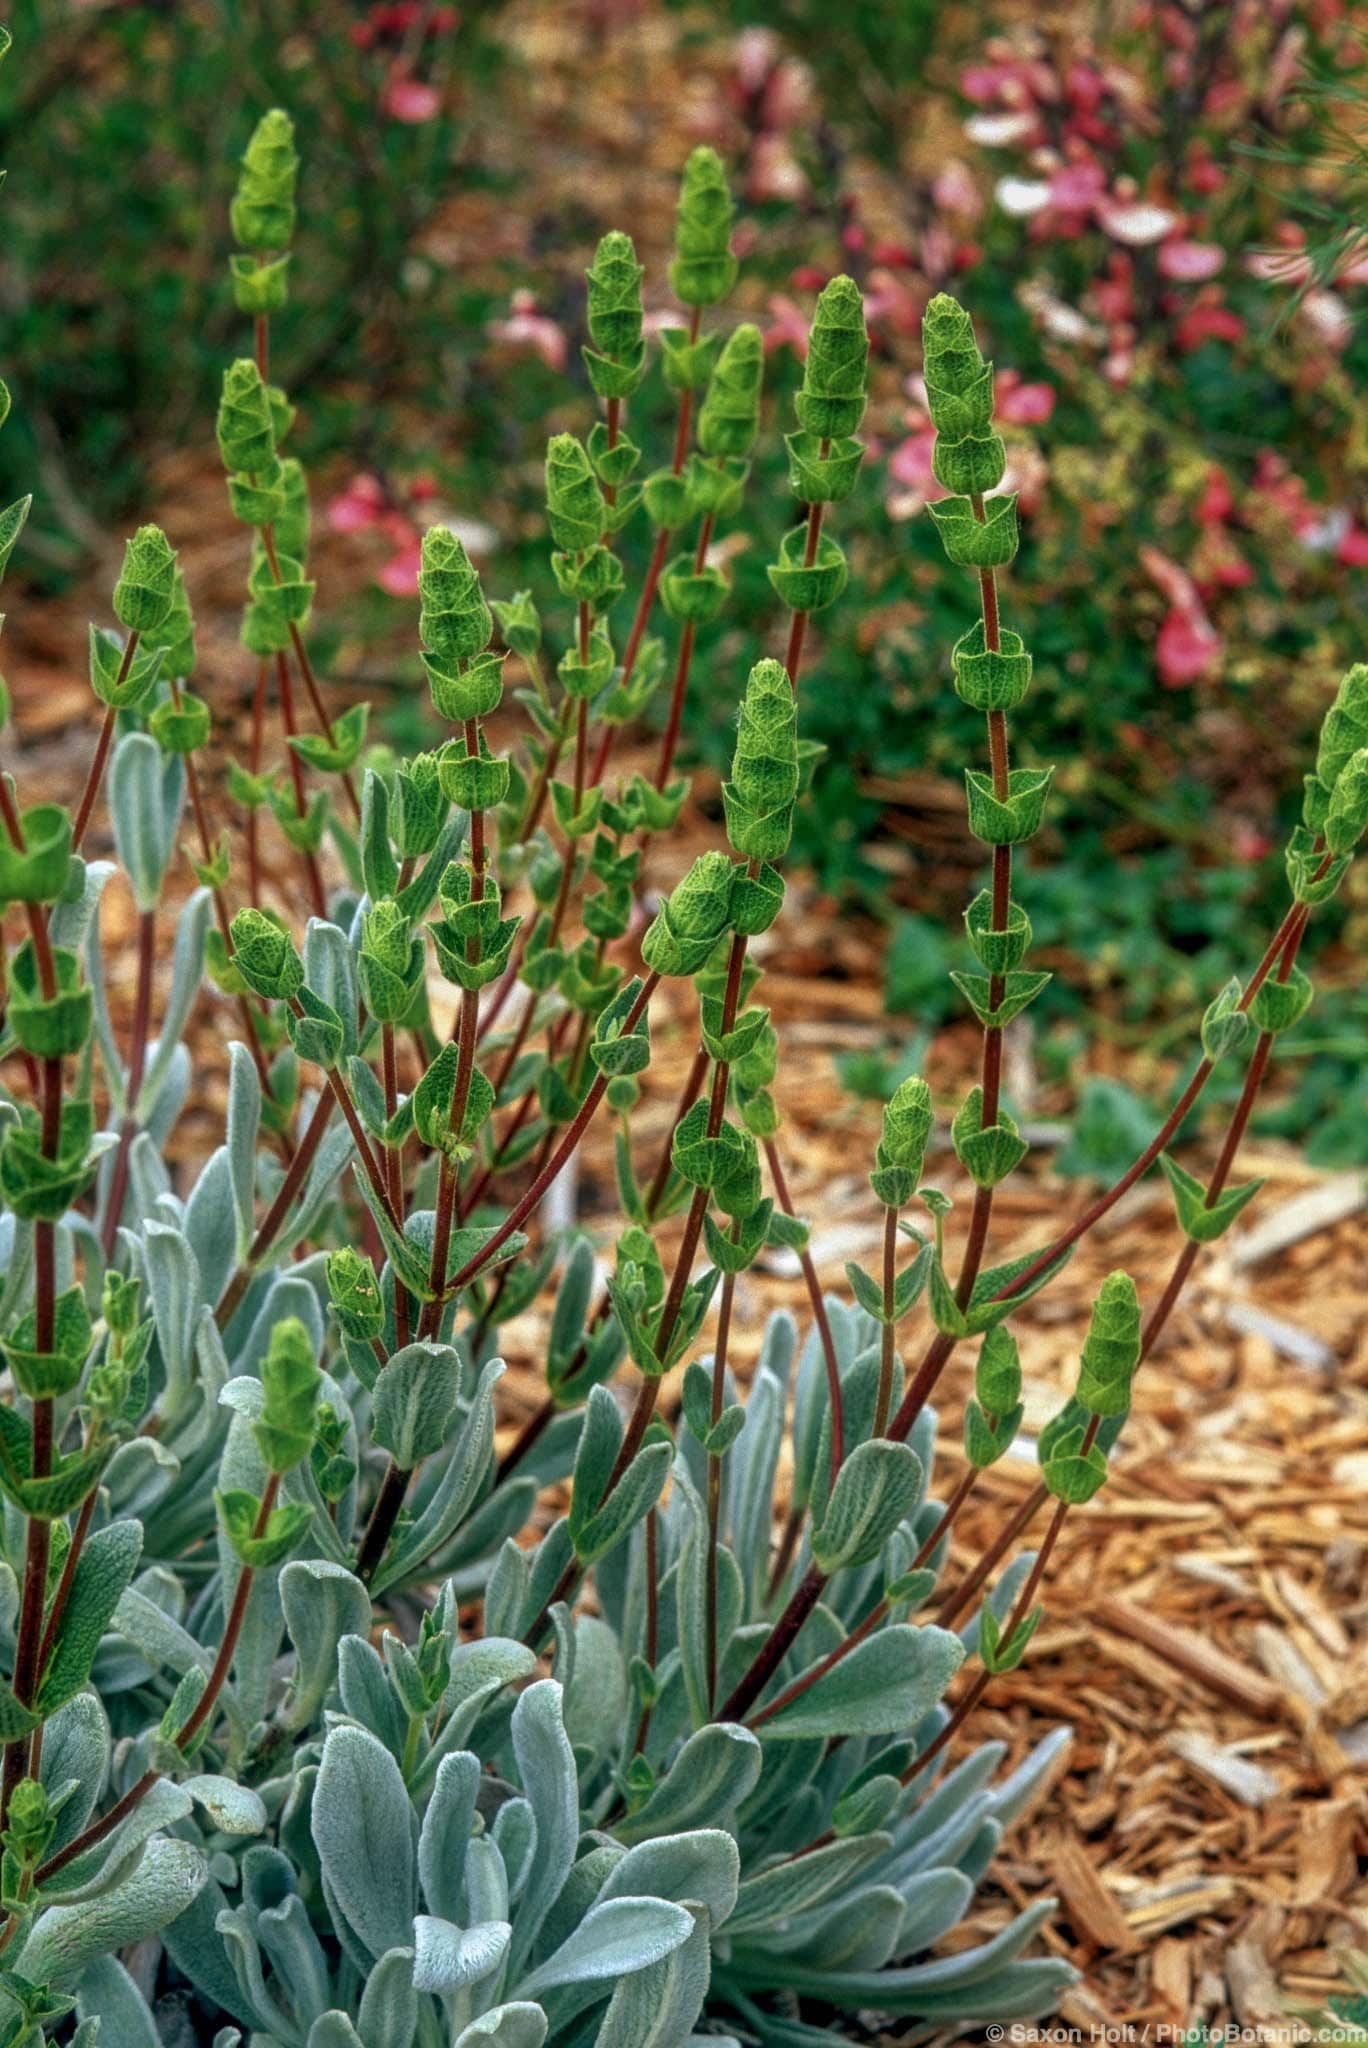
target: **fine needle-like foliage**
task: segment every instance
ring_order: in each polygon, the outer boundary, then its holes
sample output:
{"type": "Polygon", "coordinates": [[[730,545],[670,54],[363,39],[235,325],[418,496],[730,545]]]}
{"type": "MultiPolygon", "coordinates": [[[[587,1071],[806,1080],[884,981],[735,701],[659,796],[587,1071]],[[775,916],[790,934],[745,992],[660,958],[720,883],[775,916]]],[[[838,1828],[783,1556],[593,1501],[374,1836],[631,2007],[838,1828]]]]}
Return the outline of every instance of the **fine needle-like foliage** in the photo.
{"type": "MultiPolygon", "coordinates": [[[[961,1740],[972,1706],[1029,1648],[1061,1524],[1102,1487],[1139,1370],[1195,1261],[1256,1192],[1228,1175],[1278,1038],[1311,999],[1296,957],[1309,918],[1339,885],[1368,820],[1368,666],[1351,668],[1328,715],[1287,860],[1290,907],[1241,980],[1212,993],[1192,1074],[1155,1140],[1092,1206],[1027,1255],[992,1262],[995,1192],[1028,1152],[1002,1096],[1003,1032],[1041,990],[1018,855],[1046,813],[1052,770],[1029,763],[1031,655],[1003,618],[1017,529],[986,363],[967,311],[942,295],[926,311],[925,380],[945,498],[931,508],[948,558],[980,596],[946,682],[985,719],[983,757],[966,765],[967,815],[991,868],[965,919],[979,971],[956,979],[982,1030],[982,1078],[957,1105],[910,1077],[886,1104],[870,1178],[886,1222],[879,1269],[848,1268],[852,1301],[822,1297],[784,1173],[779,1052],[753,944],[778,916],[796,808],[821,804],[821,767],[801,733],[813,618],[852,607],[842,515],[861,463],[868,346],[859,289],[839,276],[819,296],[787,450],[799,514],[770,567],[776,649],[736,683],[736,737],[718,841],[682,872],[669,843],[688,785],[675,771],[693,660],[730,595],[714,538],[745,523],[750,453],[766,417],[759,333],[718,313],[737,276],[727,175],[707,148],[685,165],[660,362],[675,414],[667,458],[646,474],[627,417],[651,365],[632,241],[606,234],[588,271],[585,368],[602,416],[546,447],[547,622],[527,590],[491,600],[459,537],[427,533],[413,633],[432,701],[431,746],[406,757],[367,748],[365,707],[332,710],[311,655],[308,480],[286,449],[293,406],[272,379],[270,321],[287,294],[299,164],[288,117],[271,112],[250,140],[232,213],[231,283],[251,344],[225,371],[216,433],[242,544],[251,722],[220,813],[218,703],[196,693],[192,605],[170,539],[142,526],[90,642],[90,770],[70,812],[0,773],[0,900],[7,911],[0,1109],[0,1494],[0,2044],[130,2048],[194,2038],[233,2048],[649,2048],[861,2039],[882,2020],[963,2027],[1048,2013],[1072,1973],[1031,1947],[1052,1903],[1034,1899],[982,1939],[953,1938],[1004,1835],[1069,1740],[1061,1729],[1004,1776],[1002,1749],[961,1740]],[[1040,1488],[977,1559],[958,1554],[956,1521],[982,1474],[1018,1440],[1024,1405],[1014,1318],[1144,1170],[1163,1159],[1182,1247],[1157,1301],[1113,1271],[1079,1331],[1076,1391],[1039,1438],[1040,1488]],[[773,1317],[745,1388],[732,1369],[740,1275],[777,1247],[801,1260],[811,1327],[773,1317]],[[643,1147],[633,1113],[651,1083],[652,1024],[668,981],[699,1042],[665,1150],[643,1147]],[[203,998],[227,1038],[222,1142],[192,1166],[173,1133],[193,1085],[186,1024],[203,998]],[[594,1232],[545,1224],[541,1201],[591,1129],[613,1134],[620,1215],[594,1232]],[[1168,1149],[1219,1060],[1245,1064],[1216,1168],[1202,1179],[1168,1149]],[[544,1392],[502,1438],[500,1329],[542,1306],[544,1392]],[[940,1375],[962,1345],[977,1351],[953,1486],[936,1455],[940,1375]],[[131,1026],[100,910],[117,866],[136,906],[131,1026]],[[615,735],[661,690],[667,698],[655,775],[614,772],[615,735]],[[926,1169],[943,1118],[958,1169],[942,1189],[926,1169]],[[954,1258],[945,1217],[972,1190],[954,1258]]],[[[0,567],[21,537],[25,501],[0,514],[0,567]]]]}

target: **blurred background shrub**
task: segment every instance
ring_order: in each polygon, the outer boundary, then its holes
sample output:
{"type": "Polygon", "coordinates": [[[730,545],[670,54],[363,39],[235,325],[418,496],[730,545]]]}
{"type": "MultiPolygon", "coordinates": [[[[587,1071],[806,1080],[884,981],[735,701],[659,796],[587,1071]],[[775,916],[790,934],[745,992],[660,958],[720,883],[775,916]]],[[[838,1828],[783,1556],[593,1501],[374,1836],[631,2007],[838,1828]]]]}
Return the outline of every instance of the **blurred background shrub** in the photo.
{"type": "MultiPolygon", "coordinates": [[[[41,479],[27,569],[54,590],[79,581],[103,522],[155,508],[161,467],[179,449],[204,449],[206,518],[220,517],[208,421],[221,361],[240,341],[222,266],[233,159],[262,108],[280,102],[295,114],[305,169],[291,302],[276,335],[277,374],[304,403],[298,440],[354,573],[327,652],[389,698],[392,730],[413,717],[413,590],[421,525],[454,513],[500,589],[545,581],[536,520],[545,434],[588,425],[592,400],[567,408],[560,370],[578,359],[584,267],[604,227],[627,226],[647,266],[648,307],[665,312],[664,259],[677,166],[693,141],[713,140],[735,167],[745,261],[737,311],[765,327],[770,409],[785,404],[814,288],[843,267],[866,289],[877,356],[869,462],[848,518],[861,597],[818,642],[808,730],[833,750],[796,841],[823,887],[885,927],[888,1008],[928,1026],[959,948],[944,933],[974,869],[954,774],[978,728],[947,686],[942,654],[970,616],[918,512],[935,487],[919,381],[919,313],[943,281],[964,296],[998,362],[1001,419],[1025,516],[1011,606],[1038,664],[1024,754],[1076,758],[1028,889],[1040,947],[1082,970],[1118,1061],[1182,1044],[1206,988],[1248,954],[1247,933],[1274,920],[1283,884],[1268,855],[1299,799],[1297,766],[1336,677],[1359,654],[1368,546],[1362,305],[1368,256],[1344,210],[1355,170],[1363,47],[1340,0],[1065,0],[1040,8],[878,0],[839,10],[822,0],[461,1],[201,0],[157,5],[15,0],[12,27],[27,60],[5,70],[0,123],[12,184],[5,282],[6,356],[19,402],[2,454],[11,492],[41,479]],[[1111,915],[1095,925],[1099,874],[1111,915]]],[[[730,563],[737,594],[703,649],[689,738],[696,759],[723,764],[736,683],[773,624],[764,564],[792,515],[777,432],[769,433],[757,500],[770,527],[730,563]]],[[[1364,1003],[1333,991],[1301,1028],[1300,1085],[1266,1114],[1290,1136],[1338,1102],[1316,1142],[1330,1165],[1368,1157],[1364,1003]]],[[[1067,1076],[1079,1042],[1082,998],[1049,992],[1040,1007],[1043,1067],[1067,1076]]],[[[635,438],[657,447],[670,406],[656,370],[633,405],[635,438]]],[[[1321,944],[1364,941],[1368,902],[1348,891],[1321,944]]],[[[1090,1106],[1102,1153],[1117,1103],[1090,1106]]]]}

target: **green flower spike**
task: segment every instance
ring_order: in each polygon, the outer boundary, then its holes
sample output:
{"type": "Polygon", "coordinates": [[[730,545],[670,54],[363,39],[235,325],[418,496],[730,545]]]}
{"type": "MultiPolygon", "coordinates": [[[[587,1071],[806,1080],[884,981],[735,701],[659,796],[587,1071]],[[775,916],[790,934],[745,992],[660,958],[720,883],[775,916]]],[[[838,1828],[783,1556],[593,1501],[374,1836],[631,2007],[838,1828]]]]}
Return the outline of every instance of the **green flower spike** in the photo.
{"type": "Polygon", "coordinates": [[[349,1245],[329,1253],[326,1265],[326,1278],[330,1303],[344,1334],[367,1343],[383,1331],[384,1308],[374,1270],[369,1261],[349,1245]]]}
{"type": "Polygon", "coordinates": [[[307,1457],[313,1442],[315,1402],[322,1378],[307,1331],[297,1318],[287,1317],[273,1327],[267,1353],[260,1370],[265,1396],[260,1415],[252,1425],[257,1446],[269,1471],[282,1476],[307,1457]]]}
{"type": "Polygon", "coordinates": [[[230,473],[273,478],[276,467],[276,424],[269,393],[255,362],[249,358],[239,358],[225,370],[215,429],[222,460],[230,473]]]}
{"type": "Polygon", "coordinates": [[[1339,684],[1335,700],[1322,723],[1316,766],[1316,776],[1327,794],[1332,790],[1340,774],[1353,754],[1368,744],[1368,664],[1358,663],[1351,667],[1339,684]]]}
{"type": "Polygon", "coordinates": [[[477,574],[460,539],[442,526],[424,534],[419,577],[420,611],[419,631],[426,651],[423,658],[438,715],[461,725],[494,711],[501,698],[503,654],[488,652],[494,622],[477,574]]]}
{"type": "Polygon", "coordinates": [[[181,570],[177,565],[174,569],[171,598],[165,617],[155,629],[142,631],[144,649],[164,650],[161,671],[183,683],[193,674],[197,657],[194,619],[181,570]]]}
{"type": "Polygon", "coordinates": [[[299,160],[295,150],[293,123],[284,111],[274,108],[261,118],[244,153],[236,194],[229,213],[233,237],[242,248],[255,252],[273,252],[287,248],[293,236],[296,221],[295,200],[299,160]]]}
{"type": "Polygon", "coordinates": [[[1092,1311],[1088,1334],[1083,1347],[1077,1397],[1089,1413],[1103,1417],[1124,1415],[1130,1407],[1132,1377],[1139,1360],[1141,1343],[1141,1312],[1136,1286],[1128,1274],[1119,1270],[1106,1276],[1092,1311]]]}
{"type": "Polygon", "coordinates": [[[921,1179],[925,1153],[934,1121],[931,1092],[924,1078],[913,1075],[902,1081],[884,1110],[881,1137],[875,1154],[876,1164],[870,1181],[877,1198],[889,1207],[901,1207],[911,1200],[921,1179]]]}
{"type": "Polygon", "coordinates": [[[588,287],[587,322],[593,346],[581,351],[594,392],[602,399],[621,399],[630,395],[640,382],[645,362],[641,284],[644,269],[637,261],[631,237],[615,229],[599,240],[593,265],[586,273],[588,287]]]}
{"type": "Polygon", "coordinates": [[[734,208],[723,165],[714,150],[702,144],[691,153],[684,169],[676,217],[675,256],[669,268],[670,287],[684,305],[703,306],[717,303],[729,293],[739,268],[730,248],[734,208]]]}
{"type": "Polygon", "coordinates": [[[545,464],[546,504],[551,537],[556,547],[571,554],[589,550],[598,544],[608,520],[604,497],[584,446],[574,435],[566,433],[554,435],[548,443],[545,464]]]}
{"type": "Polygon", "coordinates": [[[703,967],[718,940],[730,927],[734,869],[726,854],[712,850],[700,856],[669,895],[642,940],[642,956],[647,966],[659,974],[689,976],[703,967]]]}
{"type": "Polygon", "coordinates": [[[750,672],[741,709],[731,780],[723,785],[727,834],[737,854],[761,861],[777,861],[788,849],[799,776],[796,702],[785,668],[777,661],[768,658],[756,664],[750,672]]]}
{"type": "Polygon", "coordinates": [[[861,293],[852,279],[840,274],[825,286],[819,297],[812,322],[802,384],[794,405],[800,425],[819,440],[837,440],[854,435],[865,410],[869,345],[861,293]]]}
{"type": "Polygon", "coordinates": [[[253,992],[265,998],[288,1000],[297,994],[304,981],[303,965],[288,932],[281,921],[271,914],[253,907],[247,907],[236,913],[231,925],[236,969],[253,992]]]}
{"type": "Polygon", "coordinates": [[[113,609],[120,623],[130,632],[153,634],[164,624],[172,608],[176,581],[176,556],[161,529],[152,523],[140,528],[127,543],[122,571],[113,591],[113,609]]]}
{"type": "Polygon", "coordinates": [[[744,322],[728,338],[715,365],[698,418],[698,438],[700,450],[710,458],[744,458],[749,454],[757,433],[764,364],[763,339],[757,326],[744,322]]]}
{"type": "Polygon", "coordinates": [[[1339,771],[1332,790],[1323,829],[1328,850],[1337,856],[1350,852],[1368,828],[1368,745],[1354,752],[1339,771]]]}

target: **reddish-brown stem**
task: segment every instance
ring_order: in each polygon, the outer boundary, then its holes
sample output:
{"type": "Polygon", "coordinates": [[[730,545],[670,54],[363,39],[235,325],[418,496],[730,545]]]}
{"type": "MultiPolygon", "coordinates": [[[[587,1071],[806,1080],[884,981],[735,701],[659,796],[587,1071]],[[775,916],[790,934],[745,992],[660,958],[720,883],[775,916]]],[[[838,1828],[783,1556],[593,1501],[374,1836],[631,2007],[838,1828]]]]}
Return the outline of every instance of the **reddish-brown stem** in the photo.
{"type": "MultiPolygon", "coordinates": [[[[42,1637],[52,1523],[42,1516],[28,1517],[24,1575],[12,1683],[14,1695],[25,1707],[33,1703],[41,1675],[39,1652],[42,1637]]],[[[35,1349],[41,1353],[53,1351],[55,1327],[55,1225],[40,1218],[34,1224],[35,1287],[35,1349]]],[[[51,1055],[42,1060],[43,1102],[42,1146],[45,1158],[56,1158],[60,1133],[61,1059],[51,1055]]],[[[54,1403],[50,1397],[38,1397],[31,1403],[32,1472],[35,1478],[46,1478],[51,1472],[54,1443],[54,1403]]],[[[24,1771],[28,1739],[20,1737],[6,1745],[0,1781],[0,1821],[7,1817],[11,1796],[24,1771]]]]}
{"type": "MultiPolygon", "coordinates": [[[[832,1485],[844,1459],[843,1397],[835,1347],[819,1278],[809,1250],[806,1246],[799,1252],[799,1259],[822,1349],[826,1373],[831,1424],[831,1481],[832,1485]]],[[[796,1214],[774,1138],[764,1140],[765,1154],[779,1207],[791,1218],[796,1214]]]]}
{"type": "MultiPolygon", "coordinates": [[[[438,1189],[429,1273],[430,1299],[424,1305],[419,1322],[419,1335],[425,1338],[434,1338],[441,1324],[443,1297],[458,1190],[457,1168],[445,1154],[439,1166],[438,1189]]],[[[457,1068],[447,1126],[454,1135],[464,1128],[475,1064],[479,995],[473,986],[463,988],[458,1019],[458,1049],[457,1068]]],[[[486,869],[485,816],[479,807],[470,814],[471,902],[483,901],[486,869]]],[[[480,744],[479,720],[467,719],[464,726],[464,744],[469,758],[477,758],[480,744]]],[[[481,958],[481,938],[474,932],[467,940],[466,958],[474,966],[481,958]]]]}
{"type": "Polygon", "coordinates": [[[73,850],[79,851],[83,843],[97,797],[114,735],[117,717],[116,708],[111,705],[106,708],[99,735],[73,825],[73,850]]]}
{"type": "Polygon", "coordinates": [[[1042,1482],[1021,1503],[974,1567],[947,1595],[937,1615],[938,1625],[948,1628],[952,1627],[1032,1520],[1049,1495],[1042,1482]]]}
{"type": "MultiPolygon", "coordinates": [[[[666,1360],[683,1306],[709,1203],[709,1188],[702,1186],[695,1188],[655,1340],[656,1356],[666,1360]]],[[[644,1378],[605,1491],[610,1494],[634,1458],[654,1412],[660,1384],[658,1375],[644,1378]]],[[[734,1028],[746,955],[746,936],[739,932],[733,935],[723,1002],[721,1029],[723,1036],[734,1028]]],[[[706,1131],[709,1139],[716,1139],[723,1124],[730,1074],[728,1061],[715,1062],[706,1131]]]]}
{"type": "MultiPolygon", "coordinates": [[[[80,852],[102,781],[116,726],[117,710],[112,702],[106,708],[97,743],[73,825],[72,845],[74,852],[80,852]]],[[[116,698],[131,669],[140,639],[139,631],[130,631],[123,650],[112,693],[116,698]]]]}
{"type": "MultiPolygon", "coordinates": [[[[265,709],[270,665],[268,658],[262,657],[258,661],[252,705],[249,748],[249,771],[253,777],[260,777],[263,762],[265,709]]],[[[248,867],[248,897],[252,905],[259,907],[261,900],[260,835],[260,807],[254,803],[247,809],[246,836],[248,867]]]]}
{"type": "MultiPolygon", "coordinates": [[[[884,1595],[869,1611],[857,1627],[816,1664],[749,1717],[746,1724],[755,1731],[794,1700],[801,1696],[851,1653],[883,1621],[893,1603],[884,1595]]],[[[940,1517],[909,1566],[908,1571],[918,1570],[926,1563],[949,1531],[970,1493],[978,1475],[974,1467],[968,1466],[963,1474],[940,1517]]]]}
{"type": "Polygon", "coordinates": [[[503,1483],[540,1439],[556,1414],[555,1402],[548,1396],[531,1415],[497,1466],[494,1483],[495,1487],[503,1483]]]}
{"type": "Polygon", "coordinates": [[[90,1528],[99,1495],[99,1490],[96,1486],[87,1495],[80,1508],[41,1640],[37,1661],[39,1679],[45,1671],[55,1643],[74,1575],[90,1528]]]}
{"type": "MultiPolygon", "coordinates": [[[[221,1644],[200,1699],[172,1740],[177,1748],[185,1748],[209,1721],[228,1676],[244,1622],[254,1577],[253,1567],[242,1565],[225,1625],[221,1644]]],[[[132,1812],[158,1780],[159,1772],[149,1769],[100,1820],[85,1829],[37,1871],[35,1882],[40,1886],[110,1834],[128,1814],[132,1812]]],[[[264,1533],[279,1490],[280,1475],[269,1475],[253,1530],[254,1537],[264,1533]]]]}
{"type": "Polygon", "coordinates": [[[538,1650],[546,1634],[552,1610],[559,1603],[573,1597],[585,1570],[577,1557],[572,1555],[536,1617],[522,1638],[523,1642],[534,1651],[538,1650]]]}
{"type": "Polygon", "coordinates": [[[700,1045],[691,1066],[661,1151],[653,1177],[645,1197],[645,1211],[648,1222],[654,1220],[668,1182],[672,1163],[672,1142],[675,1131],[701,1093],[708,1070],[709,1058],[705,1049],[700,1045]]]}
{"type": "Polygon", "coordinates": [[[371,1515],[358,1550],[356,1572],[364,1583],[369,1583],[383,1558],[404,1502],[412,1473],[391,1458],[373,1507],[371,1515]]]}
{"type": "MultiPolygon", "coordinates": [[[[708,1548],[705,1599],[706,1665],[707,1702],[710,1711],[716,1699],[718,1658],[718,1616],[717,1553],[719,1536],[723,1455],[710,1452],[708,1459],[708,1548]]],[[[715,1427],[723,1415],[726,1372],[736,1275],[728,1270],[723,1279],[713,1366],[710,1413],[710,1424],[715,1427]]],[[[733,1230],[734,1239],[740,1230],[737,1225],[733,1230]]]]}
{"type": "MultiPolygon", "coordinates": [[[[308,812],[301,759],[288,741],[297,735],[298,728],[295,716],[289,666],[286,656],[281,652],[276,655],[277,680],[281,705],[282,719],[287,739],[286,755],[293,791],[296,813],[299,819],[305,819],[308,812]]],[[[315,916],[326,919],[326,899],[315,853],[306,848],[300,848],[300,858],[315,916]]]]}
{"type": "Polygon", "coordinates": [[[881,1331],[880,1372],[872,1434],[876,1436],[883,1435],[891,1408],[894,1379],[895,1351],[894,1298],[895,1293],[898,1211],[893,1203],[885,1205],[882,1265],[882,1302],[884,1319],[881,1331]]]}
{"type": "MultiPolygon", "coordinates": [[[[659,1592],[658,1511],[654,1506],[647,1513],[645,1532],[645,1586],[647,1609],[643,1650],[645,1662],[653,1673],[659,1651],[659,1592]]],[[[652,1705],[649,1700],[642,1707],[633,1744],[633,1755],[644,1752],[652,1716],[652,1705]]]]}
{"type": "MultiPolygon", "coordinates": [[[[382,1071],[387,1123],[392,1123],[398,1109],[398,1073],[396,1035],[393,1023],[385,1021],[381,1029],[382,1053],[382,1071]]],[[[386,1148],[385,1157],[391,1207],[396,1215],[402,1217],[404,1213],[403,1167],[400,1146],[391,1144],[386,1148]]],[[[408,1292],[396,1275],[394,1281],[395,1332],[396,1349],[403,1349],[409,1343],[410,1313],[408,1292]]]]}
{"type": "Polygon", "coordinates": [[[131,1146],[138,1129],[136,1107],[143,1080],[150,1027],[153,971],[155,962],[155,912],[145,911],[138,913],[138,970],[126,1095],[126,1110],[121,1122],[101,1231],[101,1243],[106,1260],[112,1256],[127,1189],[131,1146]]]}
{"type": "Polygon", "coordinates": [[[828,1582],[827,1576],[814,1562],[808,1569],[748,1670],[715,1717],[721,1722],[743,1720],[788,1652],[828,1582]]]}
{"type": "MultiPolygon", "coordinates": [[[[785,659],[785,666],[792,686],[796,690],[809,616],[805,611],[795,610],[792,615],[785,659]]],[[[824,505],[818,501],[809,506],[804,566],[811,567],[816,559],[824,515],[824,505]]],[[[827,445],[824,441],[821,448],[825,452],[827,445]]]]}
{"type": "MultiPolygon", "coordinates": [[[[694,622],[688,620],[682,629],[666,724],[654,783],[658,791],[664,791],[670,779],[678,746],[696,633],[694,622]]],[[[710,511],[702,519],[694,556],[694,574],[702,574],[715,523],[710,511]]]]}
{"type": "Polygon", "coordinates": [[[245,1262],[231,1277],[215,1311],[215,1320],[220,1329],[226,1328],[251,1283],[255,1266],[274,1240],[285,1220],[296,1196],[302,1187],[327,1127],[334,1099],[330,1091],[322,1090],[277,1192],[254,1237],[245,1262]]]}
{"type": "MultiPolygon", "coordinates": [[[[601,1074],[595,1078],[558,1148],[487,1242],[446,1285],[444,1292],[448,1298],[460,1291],[488,1263],[533,1211],[578,1146],[607,1088],[607,1077],[601,1074]]],[[[630,1031],[639,1020],[658,984],[659,976],[653,971],[643,983],[623,1023],[623,1032],[630,1031]]]]}

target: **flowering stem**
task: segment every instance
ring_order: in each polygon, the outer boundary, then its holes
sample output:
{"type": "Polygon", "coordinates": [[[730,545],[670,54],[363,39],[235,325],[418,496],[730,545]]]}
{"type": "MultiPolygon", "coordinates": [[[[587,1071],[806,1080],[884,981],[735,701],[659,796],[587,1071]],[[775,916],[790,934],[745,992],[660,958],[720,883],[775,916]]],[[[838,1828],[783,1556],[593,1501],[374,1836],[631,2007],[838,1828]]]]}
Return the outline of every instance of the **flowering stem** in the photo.
{"type": "MultiPolygon", "coordinates": [[[[724,1453],[708,1452],[708,1543],[705,1602],[707,1698],[710,1711],[716,1697],[718,1652],[718,1606],[717,1561],[724,1453]]],[[[710,1415],[710,1426],[715,1428],[723,1414],[726,1374],[736,1275],[728,1270],[723,1279],[713,1363],[710,1415]]],[[[739,1237],[740,1223],[733,1225],[733,1240],[739,1237]]]]}
{"type": "MultiPolygon", "coordinates": [[[[1117,1181],[1023,1269],[1000,1287],[996,1299],[1026,1287],[1076,1243],[1142,1178],[1173,1138],[1201,1094],[1213,1070],[1215,1062],[1204,1056],[1158,1132],[1117,1181]]],[[[887,1433],[896,1440],[905,1439],[929,1397],[957,1341],[951,1337],[937,1336],[930,1345],[887,1433]]],[[[1237,1008],[1245,1012],[1302,921],[1302,906],[1294,904],[1285,916],[1246,987],[1237,1008]]]]}
{"type": "MultiPolygon", "coordinates": [[[[97,743],[73,825],[72,847],[74,852],[80,852],[102,781],[116,726],[117,710],[112,702],[106,708],[97,743]]],[[[126,641],[111,694],[116,697],[131,669],[140,639],[139,631],[131,630],[126,641]]]]}
{"type": "MultiPolygon", "coordinates": [[[[240,1569],[233,1600],[226,1620],[221,1644],[200,1699],[172,1740],[175,1747],[184,1749],[208,1722],[228,1677],[244,1623],[255,1574],[253,1568],[244,1564],[240,1569]]],[[[40,1886],[110,1834],[142,1800],[158,1780],[160,1773],[150,1768],[99,1821],[86,1828],[37,1871],[35,1882],[40,1886]]],[[[268,1476],[252,1535],[260,1538],[273,1511],[280,1484],[280,1475],[273,1473],[268,1476]]]]}
{"type": "MultiPolygon", "coordinates": [[[[287,740],[297,734],[297,730],[288,662],[283,652],[276,655],[277,676],[281,703],[282,718],[287,740]]],[[[300,856],[315,915],[322,919],[326,918],[326,899],[316,857],[312,850],[302,846],[300,856]]],[[[294,795],[296,813],[301,822],[308,817],[308,805],[304,787],[302,764],[295,750],[287,744],[286,754],[294,795]]]]}
{"type": "Polygon", "coordinates": [[[309,1122],[301,1135],[276,1195],[255,1234],[245,1261],[231,1277],[215,1311],[215,1321],[220,1330],[226,1328],[252,1280],[256,1265],[273,1243],[312,1164],[330,1119],[334,1098],[330,1090],[324,1089],[320,1093],[309,1122]]]}
{"type": "Polygon", "coordinates": [[[112,1256],[127,1189],[131,1145],[138,1128],[136,1107],[143,1079],[150,1025],[152,982],[155,957],[155,912],[141,911],[138,922],[138,972],[126,1094],[126,1109],[120,1125],[117,1149],[113,1160],[101,1232],[101,1242],[106,1261],[112,1256]]]}
{"type": "MultiPolygon", "coordinates": [[[[833,1484],[844,1457],[843,1403],[838,1361],[820,1282],[810,1251],[806,1244],[798,1254],[823,1352],[831,1423],[831,1471],[833,1484]]],[[[764,1140],[765,1154],[779,1207],[791,1218],[796,1214],[774,1138],[764,1140]]]]}

